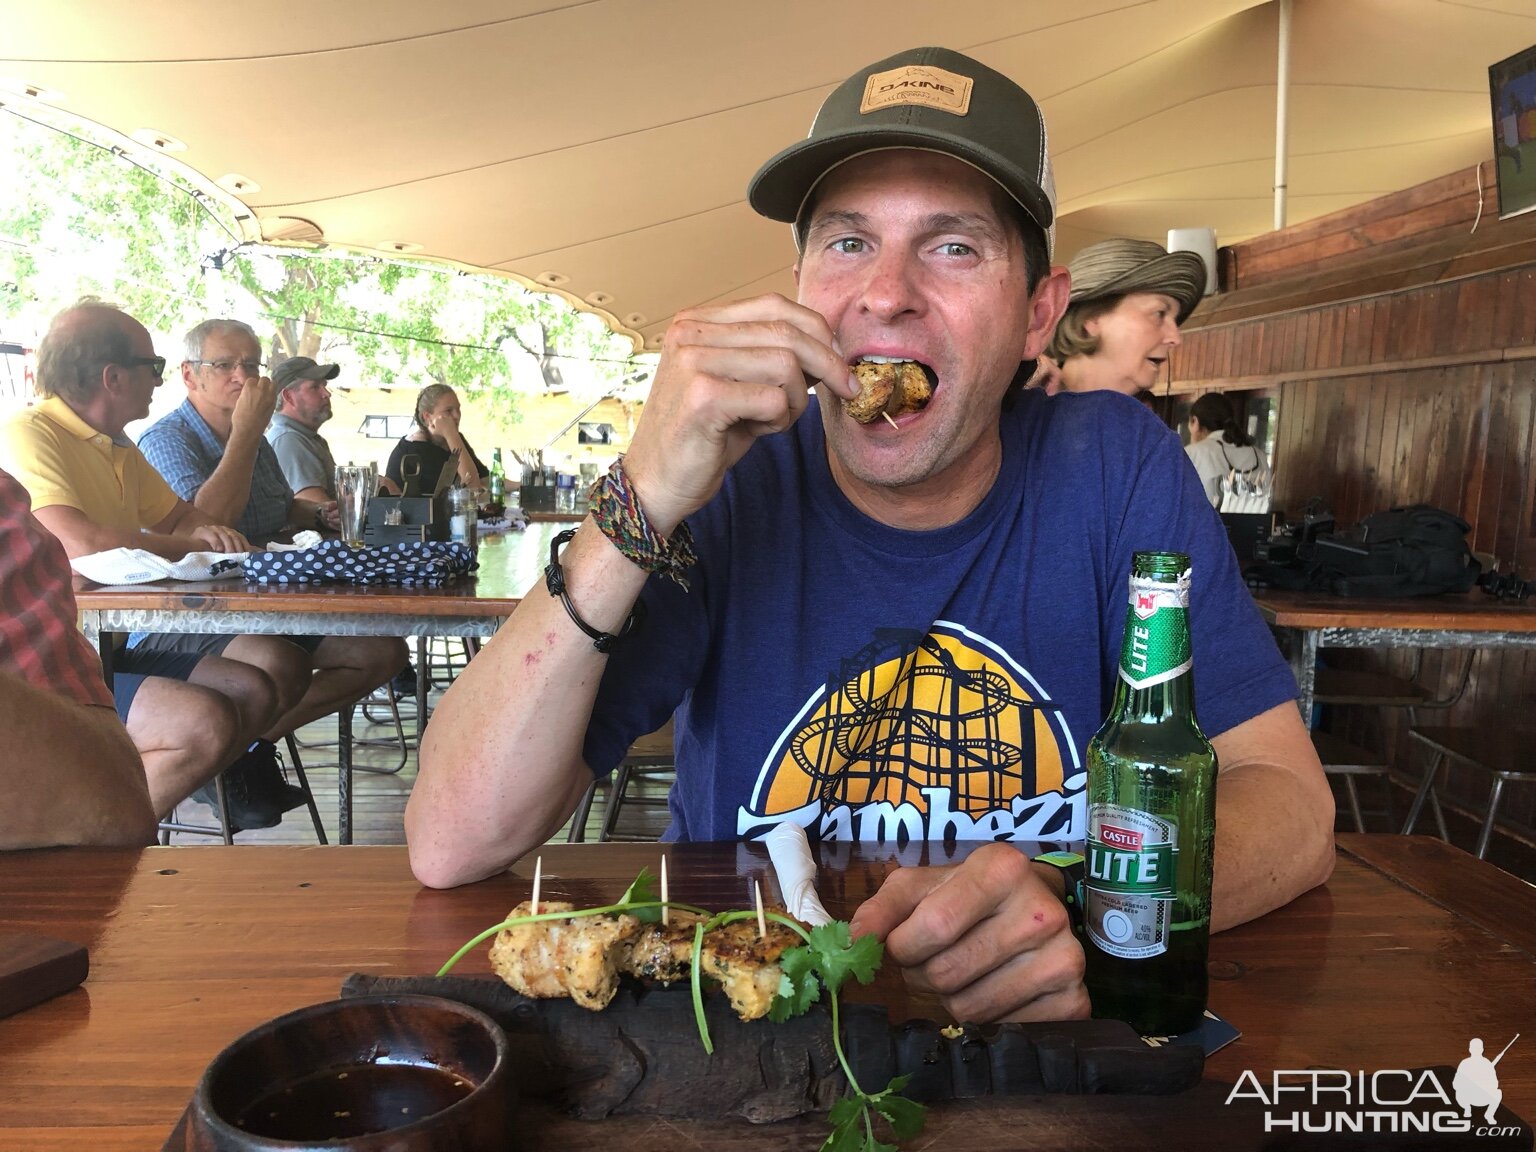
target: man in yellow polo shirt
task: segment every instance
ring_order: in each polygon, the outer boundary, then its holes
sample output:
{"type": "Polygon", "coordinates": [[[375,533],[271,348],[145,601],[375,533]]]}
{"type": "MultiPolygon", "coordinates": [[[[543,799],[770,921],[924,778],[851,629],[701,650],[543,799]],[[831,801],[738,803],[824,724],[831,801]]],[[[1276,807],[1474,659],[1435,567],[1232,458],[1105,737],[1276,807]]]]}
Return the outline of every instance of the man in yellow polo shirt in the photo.
{"type": "MultiPolygon", "coordinates": [[[[30,492],[35,516],[75,557],[120,547],[144,549],[172,560],[194,551],[241,552],[250,546],[240,533],[216,523],[174,493],[123,432],[127,423],[145,417],[165,366],[145,328],[120,310],[96,300],[84,300],[57,316],[39,348],[38,382],[46,400],[11,417],[0,429],[0,463],[30,492]]],[[[195,790],[204,801],[212,799],[211,781],[223,768],[232,818],[243,828],[271,827],[302,800],[302,792],[283,782],[271,743],[256,738],[305,693],[310,671],[301,651],[277,637],[237,637],[222,656],[122,650],[114,661],[114,702],[144,762],[152,804],[160,818],[195,790]]]]}

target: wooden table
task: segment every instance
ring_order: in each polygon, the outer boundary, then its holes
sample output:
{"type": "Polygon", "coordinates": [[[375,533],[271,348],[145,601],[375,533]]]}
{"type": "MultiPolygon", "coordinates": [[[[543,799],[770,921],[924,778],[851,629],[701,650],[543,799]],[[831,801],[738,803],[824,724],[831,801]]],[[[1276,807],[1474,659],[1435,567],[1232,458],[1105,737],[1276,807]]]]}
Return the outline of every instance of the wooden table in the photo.
{"type": "MultiPolygon", "coordinates": [[[[0,928],[49,934],[89,946],[93,973],[83,988],[0,1022],[0,1148],[13,1152],[153,1150],[170,1134],[204,1066],[223,1046],[254,1025],[299,1006],[336,997],[343,976],[354,971],[399,975],[431,973],[461,943],[528,895],[534,860],[526,858],[510,874],[452,892],[425,891],[411,879],[403,848],[179,847],[138,851],[63,850],[0,854],[0,928]]],[[[1472,1037],[1483,1038],[1490,1056],[1523,1032],[1497,1068],[1506,1107],[1536,1117],[1536,888],[1429,837],[1343,835],[1337,869],[1330,883],[1270,915],[1213,939],[1211,1006],[1244,1032],[1242,1038],[1208,1059],[1203,1085],[1177,1097],[1033,1097],[937,1107],[915,1148],[965,1147],[968,1152],[1062,1148],[1257,1148],[1264,1133],[1255,1108],[1225,1104],[1231,1086],[1248,1070],[1267,1085],[1274,1070],[1320,1068],[1374,1071],[1457,1064],[1472,1037]]],[[[826,1131],[820,1116],[758,1128],[631,1117],[592,1125],[543,1112],[530,1113],[520,1148],[615,1148],[814,1149],[826,1131]]],[[[657,845],[606,844],[544,847],[544,894],[588,905],[615,899],[643,865],[658,868],[657,845]]],[[[670,846],[673,897],[715,907],[742,907],[752,877],[770,874],[765,852],[753,844],[670,846]]],[[[869,846],[822,846],[820,892],[833,915],[848,916],[893,865],[869,846]]],[[[910,998],[895,975],[884,971],[864,994],[886,1002],[895,1019],[934,1014],[933,1006],[910,998]]],[[[460,970],[488,971],[480,950],[460,970]]]]}
{"type": "Polygon", "coordinates": [[[1478,591],[1416,598],[1371,599],[1342,597],[1329,594],[1265,590],[1254,592],[1254,600],[1269,626],[1292,636],[1287,655],[1299,689],[1299,704],[1304,717],[1311,717],[1317,656],[1320,648],[1536,648],[1536,604],[1504,602],[1478,591]]]}
{"type": "MultiPolygon", "coordinates": [[[[172,633],[421,637],[438,636],[489,638],[517,605],[524,591],[541,579],[552,538],[567,525],[550,523],[531,526],[524,532],[489,537],[480,544],[476,573],[439,588],[368,587],[335,585],[260,585],[239,580],[155,583],[121,587],[85,586],[75,591],[83,630],[101,651],[104,667],[110,669],[115,635],[139,631],[172,633]]],[[[342,844],[352,843],[350,714],[339,712],[338,835],[342,844]]],[[[425,718],[425,674],[418,677],[418,715],[425,718]]]]}

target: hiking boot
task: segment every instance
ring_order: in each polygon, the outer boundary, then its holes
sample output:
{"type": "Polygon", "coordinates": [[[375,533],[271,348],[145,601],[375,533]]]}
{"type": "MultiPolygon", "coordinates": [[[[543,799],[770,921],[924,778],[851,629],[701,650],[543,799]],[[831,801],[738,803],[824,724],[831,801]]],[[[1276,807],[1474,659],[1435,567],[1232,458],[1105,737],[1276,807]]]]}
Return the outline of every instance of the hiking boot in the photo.
{"type": "Polygon", "coordinates": [[[282,814],[306,804],[306,796],[303,789],[286,781],[280,756],[274,743],[258,738],[226,774],[226,787],[231,776],[238,770],[248,781],[248,794],[255,805],[272,810],[277,818],[273,823],[280,821],[282,814]]]}
{"type": "MultiPolygon", "coordinates": [[[[248,829],[268,828],[278,825],[282,813],[271,804],[253,797],[248,773],[237,770],[242,761],[238,761],[222,773],[231,833],[248,829]]],[[[216,814],[219,810],[215,783],[211,781],[192,793],[194,797],[209,806],[216,814]]]]}
{"type": "Polygon", "coordinates": [[[415,668],[408,662],[405,667],[393,677],[390,683],[390,690],[396,700],[413,699],[417,696],[418,686],[417,676],[415,668]]]}
{"type": "MultiPolygon", "coordinates": [[[[209,807],[216,816],[219,812],[217,793],[215,782],[211,781],[193,791],[191,798],[209,807]]],[[[229,832],[233,834],[245,830],[244,826],[237,822],[231,810],[229,817],[229,832]]]]}

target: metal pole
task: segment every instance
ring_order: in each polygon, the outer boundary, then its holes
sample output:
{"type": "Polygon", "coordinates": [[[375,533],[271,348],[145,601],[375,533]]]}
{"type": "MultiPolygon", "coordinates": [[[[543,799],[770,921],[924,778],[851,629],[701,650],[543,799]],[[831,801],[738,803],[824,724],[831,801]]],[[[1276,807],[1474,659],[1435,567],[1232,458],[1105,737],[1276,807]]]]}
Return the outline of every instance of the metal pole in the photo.
{"type": "Polygon", "coordinates": [[[1286,226],[1287,210],[1288,110],[1290,45],[1292,0],[1278,0],[1278,47],[1277,70],[1274,229],[1278,231],[1286,226]]]}

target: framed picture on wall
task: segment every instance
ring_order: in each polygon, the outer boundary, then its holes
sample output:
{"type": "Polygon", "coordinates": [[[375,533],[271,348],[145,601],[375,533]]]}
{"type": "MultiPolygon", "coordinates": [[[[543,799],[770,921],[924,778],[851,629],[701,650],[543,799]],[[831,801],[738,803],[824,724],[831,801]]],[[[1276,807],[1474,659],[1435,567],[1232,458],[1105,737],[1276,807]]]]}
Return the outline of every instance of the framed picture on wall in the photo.
{"type": "Polygon", "coordinates": [[[1489,81],[1494,143],[1494,155],[1500,219],[1536,209],[1536,45],[1490,66],[1489,81]]]}

